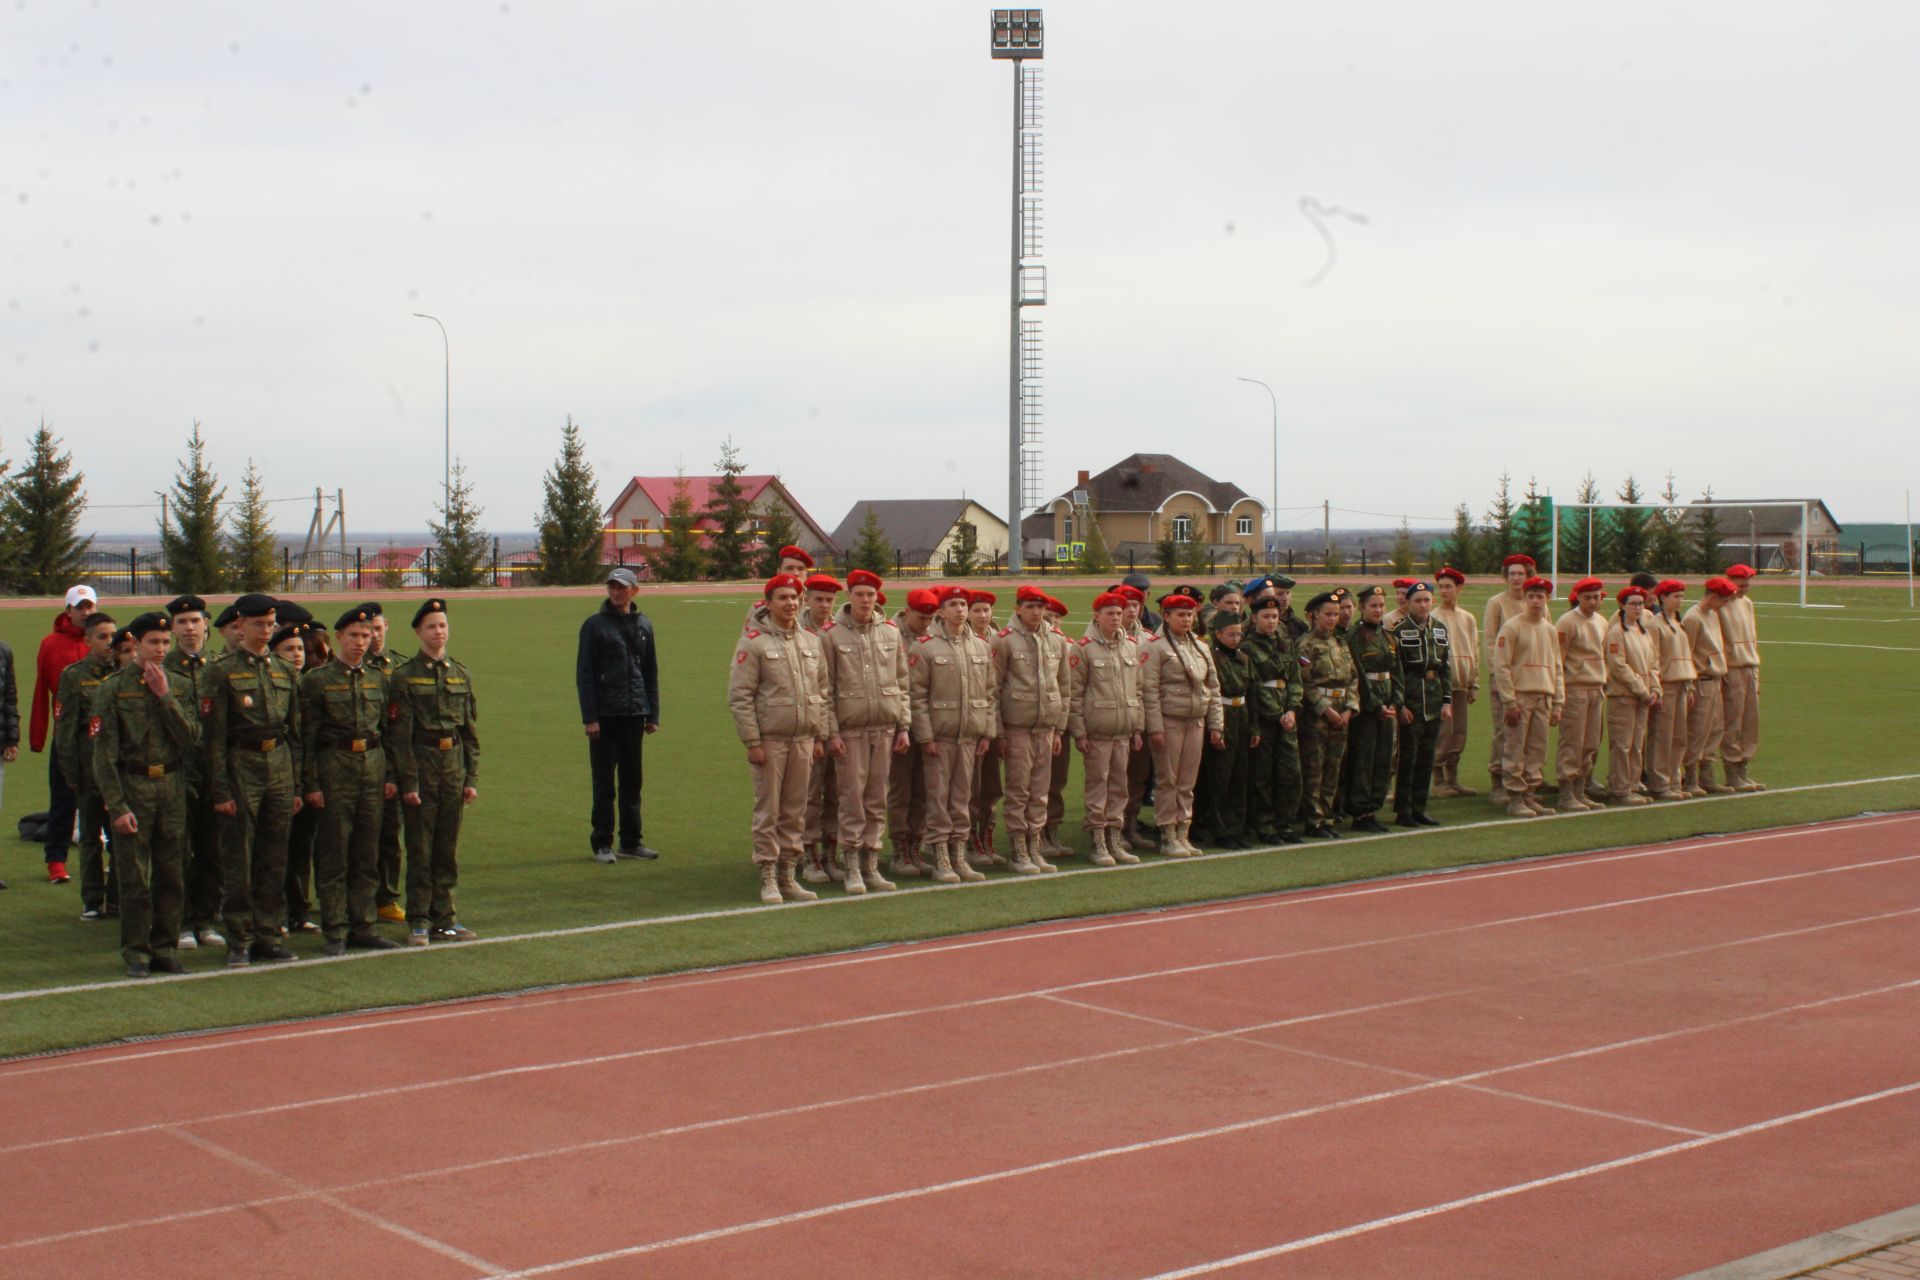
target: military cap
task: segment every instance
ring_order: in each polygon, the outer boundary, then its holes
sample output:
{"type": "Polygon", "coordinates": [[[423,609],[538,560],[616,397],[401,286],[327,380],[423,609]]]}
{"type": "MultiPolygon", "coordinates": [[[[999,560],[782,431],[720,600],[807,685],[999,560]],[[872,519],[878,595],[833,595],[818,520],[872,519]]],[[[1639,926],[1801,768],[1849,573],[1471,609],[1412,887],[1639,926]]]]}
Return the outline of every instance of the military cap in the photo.
{"type": "Polygon", "coordinates": [[[117,650],[122,643],[135,638],[129,627],[119,627],[114,630],[111,641],[111,647],[117,650]]]}
{"type": "Polygon", "coordinates": [[[838,594],[843,589],[839,581],[828,574],[822,573],[815,573],[808,576],[804,581],[804,589],[808,592],[820,592],[830,594],[838,594]]]}
{"type": "Polygon", "coordinates": [[[348,610],[340,616],[334,625],[333,630],[340,631],[351,625],[362,624],[370,624],[378,614],[370,611],[368,607],[363,604],[348,610]]]}
{"type": "Polygon", "coordinates": [[[366,611],[368,620],[374,619],[383,616],[383,607],[378,601],[367,601],[357,606],[358,609],[366,611]]]}
{"type": "Polygon", "coordinates": [[[1418,580],[1410,577],[1397,577],[1392,580],[1392,585],[1395,591],[1404,593],[1418,580]]]}
{"type": "Polygon", "coordinates": [[[1216,603],[1238,590],[1232,583],[1220,583],[1210,589],[1207,597],[1210,603],[1216,603]]]}
{"type": "Polygon", "coordinates": [[[284,599],[276,601],[276,618],[279,622],[300,625],[314,621],[314,616],[310,610],[294,601],[284,599]]]}
{"type": "Polygon", "coordinates": [[[1334,587],[1327,593],[1335,603],[1343,602],[1349,598],[1350,593],[1343,587],[1334,587]]]}
{"type": "Polygon", "coordinates": [[[1122,584],[1114,588],[1114,593],[1120,595],[1123,599],[1136,604],[1144,605],[1146,597],[1143,589],[1128,582],[1123,582],[1122,584]]]}
{"type": "Polygon", "coordinates": [[[1387,589],[1377,584],[1371,584],[1361,588],[1354,596],[1356,604],[1361,604],[1370,599],[1378,597],[1384,599],[1387,595],[1387,589]]]}
{"type": "Polygon", "coordinates": [[[415,612],[410,625],[416,630],[428,616],[434,613],[446,614],[447,610],[447,605],[444,598],[434,597],[423,602],[415,612]]]}
{"type": "Polygon", "coordinates": [[[1127,602],[1125,597],[1114,591],[1105,591],[1096,596],[1092,606],[1095,612],[1109,607],[1123,608],[1127,602]]]}
{"type": "Polygon", "coordinates": [[[883,582],[879,575],[865,569],[854,569],[848,574],[847,585],[849,589],[862,586],[869,586],[878,589],[883,586],[883,582]]]}
{"type": "Polygon", "coordinates": [[[1725,577],[1730,580],[1741,579],[1750,579],[1756,576],[1756,571],[1750,566],[1743,563],[1737,563],[1726,570],[1725,577]]]}
{"type": "Polygon", "coordinates": [[[1726,577],[1717,575],[1707,579],[1704,585],[1706,591],[1715,595],[1725,597],[1731,597],[1737,594],[1738,589],[1734,583],[1726,577]]]}
{"type": "Polygon", "coordinates": [[[791,559],[800,561],[811,570],[815,565],[813,557],[803,549],[794,545],[782,546],[778,554],[778,559],[783,560],[791,559]]]}
{"type": "Polygon", "coordinates": [[[243,619],[264,617],[275,612],[279,603],[274,597],[260,593],[250,593],[241,596],[233,602],[232,608],[236,616],[243,619]]]}
{"type": "Polygon", "coordinates": [[[1402,591],[1403,598],[1410,600],[1412,596],[1422,591],[1431,593],[1433,589],[1431,584],[1422,580],[1414,579],[1408,581],[1408,585],[1402,591]]]}
{"type": "Polygon", "coordinates": [[[1022,584],[1017,589],[1015,597],[1017,605],[1036,602],[1044,605],[1049,597],[1043,589],[1033,584],[1022,584]]]}
{"type": "Polygon", "coordinates": [[[887,602],[887,598],[884,590],[876,590],[876,603],[883,607],[887,602]]]}
{"type": "MultiPolygon", "coordinates": [[[[154,631],[172,632],[172,619],[169,614],[157,611],[149,611],[142,614],[132,620],[123,630],[124,634],[129,635],[136,639],[154,631]]],[[[116,645],[121,638],[121,633],[116,633],[115,641],[116,645]]]]}
{"type": "Polygon", "coordinates": [[[229,603],[213,620],[214,629],[221,629],[235,622],[240,615],[235,604],[229,603]]]}
{"type": "Polygon", "coordinates": [[[791,589],[797,592],[803,592],[806,586],[801,578],[792,574],[775,574],[763,584],[763,598],[770,599],[776,591],[783,589],[791,589]]]}
{"type": "Polygon", "coordinates": [[[164,610],[172,617],[184,612],[198,612],[204,614],[208,612],[207,604],[201,597],[191,594],[182,594],[167,603],[164,610]]]}
{"type": "Polygon", "coordinates": [[[1550,595],[1553,590],[1553,584],[1550,578],[1538,575],[1527,577],[1523,584],[1523,592],[1543,591],[1550,595]]]}
{"type": "Polygon", "coordinates": [[[1217,632],[1230,626],[1244,625],[1246,618],[1240,612],[1229,610],[1221,610],[1215,614],[1211,622],[1211,630],[1217,632]]]}
{"type": "Polygon", "coordinates": [[[1268,576],[1268,583],[1275,588],[1286,590],[1291,590],[1297,585],[1295,580],[1283,574],[1273,574],[1268,576]]]}
{"type": "Polygon", "coordinates": [[[1435,575],[1436,581],[1443,579],[1452,581],[1457,585],[1463,586],[1466,580],[1465,573],[1449,565],[1441,568],[1435,575]]]}
{"type": "Polygon", "coordinates": [[[304,629],[297,625],[282,625],[277,628],[271,637],[268,648],[275,651],[281,644],[290,639],[298,638],[304,641],[305,637],[304,629]]]}
{"type": "Polygon", "coordinates": [[[1314,596],[1307,602],[1306,609],[1310,614],[1329,604],[1337,603],[1337,597],[1334,591],[1325,591],[1314,596]]]}
{"type": "Polygon", "coordinates": [[[1182,584],[1175,586],[1171,589],[1171,593],[1183,595],[1198,601],[1203,600],[1205,596],[1201,589],[1194,585],[1182,584]]]}

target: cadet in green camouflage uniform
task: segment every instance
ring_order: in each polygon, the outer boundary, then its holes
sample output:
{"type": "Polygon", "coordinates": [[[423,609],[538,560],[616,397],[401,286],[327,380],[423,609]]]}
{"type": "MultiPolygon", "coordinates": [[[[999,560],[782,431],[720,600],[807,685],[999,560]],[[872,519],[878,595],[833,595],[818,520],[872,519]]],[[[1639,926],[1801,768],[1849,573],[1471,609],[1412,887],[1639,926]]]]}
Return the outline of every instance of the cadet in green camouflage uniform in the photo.
{"type": "Polygon", "coordinates": [[[220,822],[224,916],[229,966],[244,967],[251,960],[285,961],[296,957],[278,941],[282,920],[289,828],[298,800],[293,749],[300,732],[296,671],[267,648],[275,630],[275,598],[251,593],[234,602],[241,625],[239,644],[212,665],[213,705],[206,724],[209,737],[209,793],[220,822]]]}
{"type": "Polygon", "coordinates": [[[1289,825],[1299,809],[1301,790],[1299,747],[1297,728],[1301,698],[1300,668],[1292,638],[1286,632],[1282,609],[1277,597],[1268,593],[1255,604],[1253,630],[1243,643],[1254,665],[1255,721],[1259,744],[1249,752],[1249,824],[1255,837],[1269,843],[1298,844],[1302,839],[1289,825]]]}
{"type": "Polygon", "coordinates": [[[1348,644],[1337,633],[1339,605],[1332,592],[1320,594],[1308,603],[1308,617],[1314,627],[1297,645],[1303,690],[1303,704],[1298,730],[1307,836],[1330,839],[1338,836],[1331,823],[1337,815],[1335,804],[1347,743],[1348,723],[1359,712],[1359,679],[1348,644]]]}
{"type": "Polygon", "coordinates": [[[185,683],[162,665],[171,639],[171,622],[164,613],[150,612],[136,618],[129,628],[137,640],[137,660],[118,671],[97,689],[90,728],[94,772],[112,821],[117,846],[115,859],[121,909],[121,949],[129,977],[145,977],[150,972],[185,973],[175,953],[184,902],[183,860],[186,814],[183,765],[197,750],[201,729],[185,683]]]}
{"type": "Polygon", "coordinates": [[[343,955],[347,949],[394,949],[400,945],[376,933],[376,894],[380,880],[378,843],[384,803],[398,794],[382,734],[390,721],[389,676],[366,661],[373,637],[372,616],[364,605],[344,613],[335,625],[335,647],[330,660],[303,675],[300,686],[303,777],[302,787],[307,806],[318,814],[314,854],[314,885],[328,955],[343,955]]]}
{"type": "Polygon", "coordinates": [[[1189,837],[1199,844],[1213,843],[1232,850],[1252,847],[1245,838],[1248,820],[1249,756],[1260,736],[1255,717],[1255,675],[1252,657],[1244,646],[1244,616],[1236,611],[1222,607],[1213,614],[1209,642],[1219,681],[1224,720],[1224,747],[1214,747],[1210,741],[1203,751],[1200,785],[1207,797],[1205,805],[1196,808],[1207,824],[1203,834],[1189,837]]]}
{"type": "Polygon", "coordinates": [[[182,678],[188,688],[189,704],[202,730],[201,743],[188,757],[183,771],[187,813],[184,859],[186,895],[181,947],[216,946],[225,942],[215,927],[221,908],[222,880],[218,822],[213,811],[208,784],[208,737],[206,731],[213,704],[212,660],[207,651],[209,612],[204,599],[187,593],[167,603],[166,609],[171,618],[173,642],[163,665],[182,678]]]}
{"type": "MultiPolygon", "coordinates": [[[[406,919],[402,902],[405,887],[402,863],[403,806],[397,794],[383,802],[378,840],[378,878],[376,907],[380,918],[399,923],[406,919]]],[[[389,623],[379,602],[367,602],[357,607],[371,611],[373,640],[364,665],[390,676],[406,658],[388,645],[389,623]]]]}
{"type": "Polygon", "coordinates": [[[1387,830],[1375,816],[1385,803],[1387,787],[1392,776],[1394,738],[1402,696],[1398,658],[1382,621],[1386,610],[1386,588],[1372,584],[1355,595],[1358,616],[1347,641],[1360,676],[1361,710],[1350,726],[1347,750],[1345,810],[1352,830],[1379,834],[1387,830]]]}
{"type": "Polygon", "coordinates": [[[60,674],[54,699],[53,746],[61,774],[75,793],[81,876],[82,920],[92,921],[111,916],[117,912],[118,894],[107,859],[106,845],[108,817],[92,766],[92,744],[89,734],[95,692],[117,669],[114,647],[117,624],[110,616],[96,612],[88,617],[83,631],[90,650],[86,656],[67,666],[60,674]]]}
{"type": "Polygon", "coordinates": [[[1400,713],[1399,759],[1395,790],[1396,824],[1404,827],[1439,826],[1426,812],[1433,773],[1433,760],[1443,725],[1452,717],[1452,639],[1447,625],[1433,618],[1433,591],[1429,583],[1421,581],[1410,584],[1405,593],[1406,614],[1391,630],[1390,637],[1400,665],[1403,698],[1400,713]]]}
{"type": "Polygon", "coordinates": [[[477,935],[457,922],[454,898],[458,875],[457,859],[458,839],[464,806],[476,801],[480,750],[476,728],[477,708],[469,670],[446,655],[449,629],[445,600],[436,598],[425,601],[412,618],[421,651],[393,674],[394,712],[390,713],[396,777],[405,807],[407,843],[406,886],[410,945],[471,940],[477,935]]]}

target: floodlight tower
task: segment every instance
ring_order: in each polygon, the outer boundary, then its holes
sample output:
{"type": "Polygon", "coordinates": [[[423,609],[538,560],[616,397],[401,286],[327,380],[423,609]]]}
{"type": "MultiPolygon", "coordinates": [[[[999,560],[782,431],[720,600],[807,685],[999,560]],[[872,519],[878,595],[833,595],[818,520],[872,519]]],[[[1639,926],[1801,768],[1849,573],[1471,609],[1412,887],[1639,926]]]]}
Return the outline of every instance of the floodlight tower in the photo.
{"type": "Polygon", "coordinates": [[[1046,270],[1038,261],[1042,242],[1041,68],[1027,65],[1044,57],[1044,35],[1041,9],[992,10],[991,57],[1013,61],[1014,109],[1010,289],[1009,441],[1009,520],[1008,571],[1017,573],[1022,567],[1021,517],[1024,510],[1042,501],[1040,465],[1042,434],[1040,380],[1042,369],[1040,319],[1024,317],[1025,309],[1046,304],[1046,270]]]}

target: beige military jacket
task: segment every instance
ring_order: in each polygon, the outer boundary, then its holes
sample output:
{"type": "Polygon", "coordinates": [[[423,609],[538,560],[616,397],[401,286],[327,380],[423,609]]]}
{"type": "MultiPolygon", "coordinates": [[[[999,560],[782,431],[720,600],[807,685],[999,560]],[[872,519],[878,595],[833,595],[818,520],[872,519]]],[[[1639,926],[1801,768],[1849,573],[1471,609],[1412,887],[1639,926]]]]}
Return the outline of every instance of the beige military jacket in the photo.
{"type": "Polygon", "coordinates": [[[990,647],[968,625],[957,637],[950,634],[943,623],[938,621],[908,649],[912,739],[917,743],[968,741],[999,736],[998,713],[993,661],[990,647]]]}
{"type": "Polygon", "coordinates": [[[1067,653],[1072,643],[1050,622],[1031,632],[1017,616],[995,635],[990,644],[999,692],[999,722],[1001,729],[1064,731],[1068,726],[1071,680],[1067,653]]]}
{"type": "Polygon", "coordinates": [[[820,638],[797,626],[792,631],[747,629],[737,643],[729,683],[728,699],[740,739],[748,747],[769,739],[825,738],[836,731],[825,656],[820,638]]]}
{"type": "Polygon", "coordinates": [[[1205,720],[1209,731],[1224,731],[1224,713],[1217,670],[1208,648],[1191,633],[1183,640],[1176,640],[1169,631],[1154,635],[1141,648],[1143,664],[1142,687],[1148,733],[1164,733],[1166,720],[1205,720]]]}
{"type": "Polygon", "coordinates": [[[1657,698],[1660,690],[1656,641],[1643,627],[1628,628],[1624,624],[1624,613],[1616,613],[1608,625],[1606,636],[1606,694],[1611,697],[1657,698]]]}
{"type": "Polygon", "coordinates": [[[1146,729],[1143,689],[1142,641],[1122,630],[1111,643],[1096,633],[1079,641],[1068,654],[1070,681],[1068,732],[1072,738],[1113,739],[1127,738],[1146,729]]]}
{"type": "MultiPolygon", "coordinates": [[[[1485,607],[1480,632],[1485,668],[1491,673],[1497,661],[1496,643],[1499,630],[1508,622],[1526,615],[1524,594],[1518,597],[1511,595],[1503,586],[1502,590],[1490,599],[1485,607]]],[[[1502,691],[1501,698],[1508,696],[1502,691]]]]}
{"type": "Polygon", "coordinates": [[[907,639],[894,623],[878,615],[864,627],[853,620],[850,606],[843,606],[832,622],[821,632],[837,731],[878,728],[909,729],[911,720],[908,690],[907,639]]]}
{"type": "Polygon", "coordinates": [[[1702,603],[1697,603],[1684,616],[1682,626],[1690,642],[1692,656],[1697,678],[1719,678],[1725,676],[1727,669],[1719,610],[1710,610],[1702,603]]]}
{"type": "Polygon", "coordinates": [[[1757,646],[1757,627],[1755,610],[1751,597],[1733,596],[1716,612],[1721,627],[1726,664],[1730,668],[1759,667],[1761,662],[1757,646]]]}
{"type": "Polygon", "coordinates": [[[1478,623],[1469,611],[1459,608],[1446,609],[1436,605],[1431,617],[1447,626],[1450,635],[1451,677],[1453,695],[1458,715],[1458,704],[1472,702],[1477,699],[1481,670],[1478,623]]]}
{"type": "Polygon", "coordinates": [[[1584,615],[1577,606],[1563,614],[1555,625],[1562,651],[1565,683],[1569,685],[1605,685],[1609,676],[1606,650],[1609,626],[1607,615],[1597,609],[1590,615],[1584,615]]]}
{"type": "Polygon", "coordinates": [[[1648,614],[1645,619],[1650,633],[1656,641],[1658,671],[1659,677],[1664,683],[1682,683],[1690,685],[1697,679],[1690,638],[1680,620],[1666,614],[1648,614]]]}

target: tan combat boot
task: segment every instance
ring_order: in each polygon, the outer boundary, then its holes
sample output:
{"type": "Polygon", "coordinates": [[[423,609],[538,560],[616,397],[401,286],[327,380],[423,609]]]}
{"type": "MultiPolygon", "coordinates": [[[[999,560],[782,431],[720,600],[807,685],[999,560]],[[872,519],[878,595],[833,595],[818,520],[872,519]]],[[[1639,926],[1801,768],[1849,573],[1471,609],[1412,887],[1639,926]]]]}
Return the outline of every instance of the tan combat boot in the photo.
{"type": "Polygon", "coordinates": [[[881,891],[893,891],[897,886],[892,882],[882,877],[879,866],[880,850],[876,848],[862,851],[860,857],[863,881],[870,890],[881,891]]]}
{"type": "Polygon", "coordinates": [[[1696,765],[1689,770],[1687,781],[1687,791],[1690,798],[1702,798],[1710,794],[1705,786],[1706,780],[1702,775],[1704,771],[1700,766],[1696,765]]]}
{"type": "Polygon", "coordinates": [[[1526,803],[1524,795],[1512,800],[1506,807],[1507,816],[1518,818],[1535,818],[1541,816],[1533,807],[1526,803]]]}
{"type": "Polygon", "coordinates": [[[1592,774],[1583,774],[1580,780],[1579,797],[1584,803],[1586,808],[1591,811],[1596,811],[1606,808],[1605,804],[1596,801],[1593,797],[1596,787],[1592,780],[1592,774]]]}
{"type": "Polygon", "coordinates": [[[1128,865],[1140,864],[1141,860],[1138,856],[1129,850],[1118,829],[1107,827],[1104,831],[1107,849],[1117,864],[1128,865]]]}
{"type": "Polygon", "coordinates": [[[912,840],[904,841],[895,838],[895,851],[891,859],[889,870],[891,874],[898,877],[917,878],[927,874],[926,869],[917,856],[917,846],[912,840]]]}
{"type": "Polygon", "coordinates": [[[1044,873],[1058,872],[1058,867],[1046,859],[1047,850],[1042,832],[1029,832],[1026,836],[1028,846],[1030,863],[1044,873]]]}
{"type": "Polygon", "coordinates": [[[1159,851],[1161,855],[1170,858],[1184,858],[1188,855],[1178,841],[1176,825],[1168,824],[1158,827],[1160,838],[1159,851]]]}
{"type": "Polygon", "coordinates": [[[1117,865],[1115,857],[1109,850],[1107,842],[1108,833],[1104,828],[1090,828],[1090,837],[1092,848],[1089,860],[1093,866],[1108,867],[1117,865]]]}
{"type": "Polygon", "coordinates": [[[805,866],[800,875],[809,883],[825,883],[829,878],[823,864],[820,848],[817,844],[810,843],[803,846],[802,857],[805,866]]]}
{"type": "Polygon", "coordinates": [[[1459,765],[1457,760],[1448,765],[1448,779],[1457,797],[1468,798],[1478,796],[1478,792],[1460,782],[1458,773],[1459,765]]]}
{"type": "Polygon", "coordinates": [[[825,842],[823,862],[825,871],[830,879],[836,881],[844,880],[846,873],[846,863],[836,840],[825,842]]]}
{"type": "Polygon", "coordinates": [[[1034,875],[1041,874],[1040,868],[1032,864],[1026,836],[1019,832],[1009,832],[1009,838],[1012,851],[1010,867],[1015,874],[1024,875],[1034,875]]]}
{"type": "Polygon", "coordinates": [[[1533,810],[1536,816],[1551,816],[1553,811],[1545,805],[1533,791],[1529,790],[1521,795],[1521,801],[1533,810]]]}
{"type": "Polygon", "coordinates": [[[1585,813],[1591,806],[1581,797],[1578,779],[1562,783],[1556,807],[1559,812],[1567,814],[1585,813]]]}
{"type": "Polygon", "coordinates": [[[783,858],[778,865],[778,875],[777,882],[779,891],[784,898],[790,901],[806,902],[816,900],[817,895],[799,884],[795,878],[796,858],[783,858]]]}
{"type": "Polygon", "coordinates": [[[962,883],[961,877],[951,864],[951,853],[948,845],[937,843],[933,847],[933,863],[932,878],[935,882],[943,884],[953,884],[962,883]]]}
{"type": "Polygon", "coordinates": [[[777,878],[778,868],[776,863],[761,863],[758,867],[760,875],[760,900],[766,905],[780,905],[783,901],[777,878]]]}
{"type": "Polygon", "coordinates": [[[1766,791],[1765,785],[1752,778],[1749,772],[1749,765],[1744,761],[1739,768],[1739,782],[1736,787],[1739,791],[1748,793],[1766,791]]]}
{"type": "Polygon", "coordinates": [[[1431,798],[1454,798],[1460,795],[1458,788],[1453,784],[1446,765],[1435,765],[1432,774],[1429,793],[1431,798]]]}
{"type": "Polygon", "coordinates": [[[1201,856],[1205,851],[1193,842],[1190,837],[1191,821],[1184,821],[1176,825],[1176,838],[1187,856],[1201,856]]]}
{"type": "Polygon", "coordinates": [[[1126,845],[1135,850],[1151,852],[1157,848],[1156,843],[1141,833],[1136,820],[1124,820],[1119,834],[1126,845]]]}
{"type": "Polygon", "coordinates": [[[867,890],[857,853],[848,857],[842,875],[844,891],[849,895],[863,895],[867,890]]]}
{"type": "Polygon", "coordinates": [[[963,839],[953,841],[950,847],[949,864],[963,882],[974,882],[983,881],[988,878],[973,866],[967,855],[967,842],[963,839]]]}
{"type": "Polygon", "coordinates": [[[1714,782],[1713,764],[1711,760],[1703,760],[1699,767],[1699,781],[1702,788],[1710,795],[1720,795],[1733,794],[1733,789],[1729,786],[1714,782]]]}

